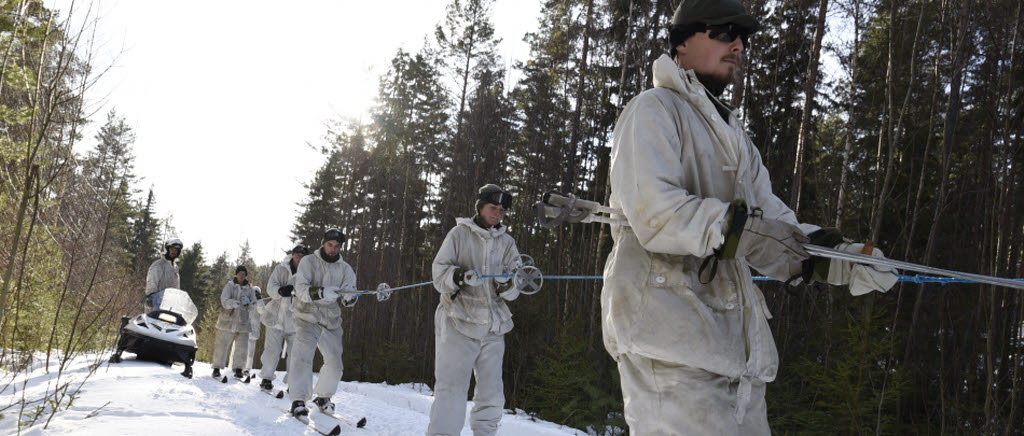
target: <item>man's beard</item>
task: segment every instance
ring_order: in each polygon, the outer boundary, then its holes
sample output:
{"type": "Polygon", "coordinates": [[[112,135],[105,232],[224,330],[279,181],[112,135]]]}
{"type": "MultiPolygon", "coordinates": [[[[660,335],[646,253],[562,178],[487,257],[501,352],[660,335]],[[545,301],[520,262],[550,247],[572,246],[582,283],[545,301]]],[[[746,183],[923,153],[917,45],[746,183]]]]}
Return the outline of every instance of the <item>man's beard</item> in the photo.
{"type": "Polygon", "coordinates": [[[729,74],[726,76],[719,76],[694,72],[698,79],[713,96],[719,97],[723,94],[726,87],[733,83],[733,78],[734,74],[729,74]]]}

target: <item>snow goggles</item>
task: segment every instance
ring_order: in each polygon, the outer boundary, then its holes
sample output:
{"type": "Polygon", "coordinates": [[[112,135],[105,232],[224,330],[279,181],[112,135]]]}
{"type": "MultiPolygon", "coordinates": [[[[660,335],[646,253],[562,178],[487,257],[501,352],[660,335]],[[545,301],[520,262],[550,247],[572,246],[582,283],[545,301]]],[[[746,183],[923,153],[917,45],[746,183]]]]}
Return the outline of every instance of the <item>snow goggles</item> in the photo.
{"type": "Polygon", "coordinates": [[[329,229],[324,235],[323,242],[332,240],[337,242],[343,245],[346,241],[345,235],[340,231],[336,229],[329,229]]]}
{"type": "Polygon", "coordinates": [[[500,205],[507,210],[511,208],[512,204],[512,195],[507,192],[490,192],[477,195],[479,199],[489,204],[500,205]]]}

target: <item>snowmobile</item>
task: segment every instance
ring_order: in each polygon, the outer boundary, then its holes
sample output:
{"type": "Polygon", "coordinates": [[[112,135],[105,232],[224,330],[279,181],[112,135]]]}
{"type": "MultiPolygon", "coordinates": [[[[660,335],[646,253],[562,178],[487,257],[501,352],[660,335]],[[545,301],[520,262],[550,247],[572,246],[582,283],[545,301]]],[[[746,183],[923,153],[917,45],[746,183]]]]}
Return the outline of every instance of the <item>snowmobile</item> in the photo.
{"type": "Polygon", "coordinates": [[[122,317],[119,339],[115,353],[110,357],[110,363],[120,363],[121,353],[127,351],[135,353],[138,359],[172,364],[179,361],[186,366],[182,375],[192,379],[192,367],[197,349],[196,335],[192,323],[198,315],[198,311],[186,291],[173,288],[168,288],[152,295],[153,310],[133,317],[122,317]]]}

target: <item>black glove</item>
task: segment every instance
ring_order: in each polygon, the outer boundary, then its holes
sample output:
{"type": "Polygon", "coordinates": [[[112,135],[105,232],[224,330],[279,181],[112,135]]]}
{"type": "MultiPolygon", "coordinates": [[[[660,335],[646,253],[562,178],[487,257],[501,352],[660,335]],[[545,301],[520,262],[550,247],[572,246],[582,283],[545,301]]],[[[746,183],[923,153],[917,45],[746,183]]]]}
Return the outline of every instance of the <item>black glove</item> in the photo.
{"type": "MultiPolygon", "coordinates": [[[[831,259],[816,256],[812,256],[803,262],[803,278],[805,283],[822,282],[826,282],[829,274],[829,268],[831,264],[831,259]]],[[[839,229],[830,227],[828,228],[822,228],[808,235],[810,244],[830,248],[834,248],[845,241],[839,229]]]]}
{"type": "Polygon", "coordinates": [[[294,289],[293,285],[288,285],[280,287],[279,286],[278,292],[280,296],[285,297],[291,297],[294,289]]]}
{"type": "Polygon", "coordinates": [[[453,271],[453,281],[458,288],[460,289],[466,285],[464,280],[465,270],[461,268],[456,267],[453,271]]]}
{"type": "Polygon", "coordinates": [[[466,271],[461,268],[457,267],[453,271],[453,281],[457,288],[455,292],[450,296],[451,300],[455,299],[461,291],[462,287],[466,286],[464,276],[466,271]]]}

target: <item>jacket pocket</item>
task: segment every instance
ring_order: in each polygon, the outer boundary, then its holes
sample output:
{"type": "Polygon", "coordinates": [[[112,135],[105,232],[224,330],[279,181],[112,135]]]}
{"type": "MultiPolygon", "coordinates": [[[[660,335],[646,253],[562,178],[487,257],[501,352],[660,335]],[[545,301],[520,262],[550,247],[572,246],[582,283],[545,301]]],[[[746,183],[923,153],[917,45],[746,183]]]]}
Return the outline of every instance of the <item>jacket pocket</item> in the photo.
{"type": "Polygon", "coordinates": [[[648,278],[648,285],[655,288],[686,287],[690,286],[690,278],[684,273],[683,262],[684,256],[663,254],[659,253],[651,253],[651,266],[648,278]]]}
{"type": "Polygon", "coordinates": [[[447,307],[449,316],[455,319],[475,324],[482,324],[490,322],[490,313],[486,296],[480,295],[483,291],[484,287],[472,287],[466,286],[460,290],[454,300],[450,296],[442,295],[443,304],[447,307]]]}
{"type": "Polygon", "coordinates": [[[655,253],[651,255],[651,268],[648,279],[648,285],[657,288],[669,288],[678,294],[683,296],[688,293],[694,294],[700,302],[717,312],[723,312],[737,310],[740,306],[738,301],[739,287],[736,278],[729,275],[730,261],[720,261],[716,276],[708,283],[701,283],[698,271],[703,260],[694,256],[667,255],[655,253]]]}

